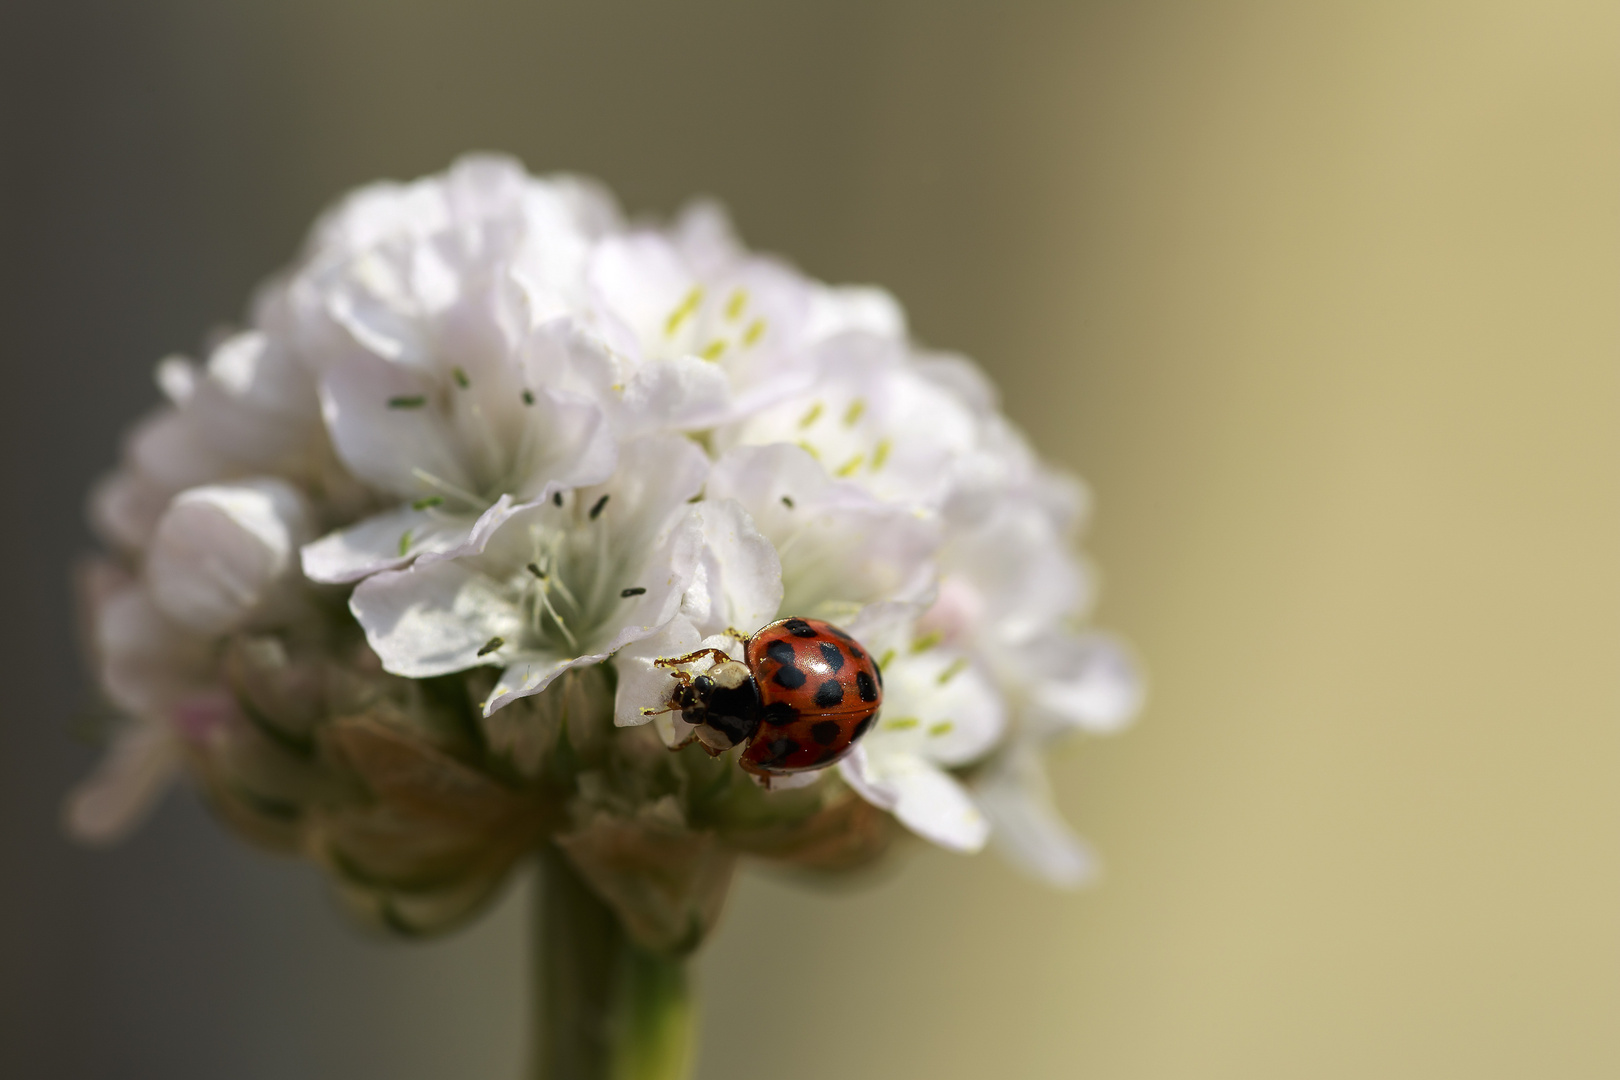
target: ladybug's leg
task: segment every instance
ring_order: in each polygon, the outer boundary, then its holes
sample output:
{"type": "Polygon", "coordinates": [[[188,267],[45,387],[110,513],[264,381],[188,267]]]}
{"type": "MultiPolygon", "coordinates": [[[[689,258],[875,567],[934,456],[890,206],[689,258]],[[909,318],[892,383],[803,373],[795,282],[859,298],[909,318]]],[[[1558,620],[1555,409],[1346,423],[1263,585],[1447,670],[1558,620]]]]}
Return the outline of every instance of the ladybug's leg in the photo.
{"type": "MultiPolygon", "coordinates": [[[[707,657],[714,663],[726,663],[734,661],[732,656],[717,648],[707,648],[698,650],[683,656],[657,659],[654,662],[656,666],[667,668],[674,668],[680,665],[694,663],[707,657]]],[[[679,678],[687,673],[678,671],[673,673],[679,678]]]]}

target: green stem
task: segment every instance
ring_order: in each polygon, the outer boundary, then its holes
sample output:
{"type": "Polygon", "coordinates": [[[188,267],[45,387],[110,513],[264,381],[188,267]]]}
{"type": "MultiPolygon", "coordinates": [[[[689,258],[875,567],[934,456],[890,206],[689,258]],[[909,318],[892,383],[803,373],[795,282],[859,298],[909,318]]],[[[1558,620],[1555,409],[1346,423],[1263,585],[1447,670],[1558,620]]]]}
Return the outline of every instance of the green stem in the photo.
{"type": "Polygon", "coordinates": [[[695,1010],[688,986],[684,961],[651,953],[630,942],[613,912],[596,897],[561,853],[550,843],[540,852],[534,940],[536,976],[532,1080],[687,1080],[691,1072],[695,1010]]]}

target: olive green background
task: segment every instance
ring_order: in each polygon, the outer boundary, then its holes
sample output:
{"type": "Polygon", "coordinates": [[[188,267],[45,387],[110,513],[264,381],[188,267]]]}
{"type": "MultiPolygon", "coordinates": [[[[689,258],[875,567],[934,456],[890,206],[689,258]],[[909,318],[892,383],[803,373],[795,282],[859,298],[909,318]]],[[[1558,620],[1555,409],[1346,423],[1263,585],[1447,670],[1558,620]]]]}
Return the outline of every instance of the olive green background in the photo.
{"type": "Polygon", "coordinates": [[[1054,767],[1063,808],[1103,854],[1104,880],[1080,895],[1049,893],[995,860],[921,852],[858,886],[827,892],[750,874],[700,965],[706,1001],[701,1078],[1607,1078],[1620,1074],[1620,10],[1601,2],[1072,3],[497,3],[492,0],[86,3],[27,0],[0,11],[0,292],[9,710],[0,755],[0,1072],[9,1077],[515,1077],[522,1057],[524,891],[449,941],[403,947],[364,937],[340,921],[313,872],[240,849],[187,797],[172,797],[146,832],[109,854],[72,850],[54,830],[56,796],[92,759],[66,736],[86,679],[75,658],[64,577],[87,541],[78,502],[126,424],[154,400],[149,365],[238,313],[254,280],[286,258],[318,207],[351,184],[436,170],[465,148],[509,149],[535,168],[597,173],[636,210],[668,211],[696,191],[728,201],[746,238],[828,279],[884,282],[905,301],[921,339],[978,357],[1041,450],[1089,479],[1099,511],[1087,545],[1105,582],[1098,620],[1133,642],[1151,674],[1147,711],[1126,735],[1074,745],[1054,767]]]}

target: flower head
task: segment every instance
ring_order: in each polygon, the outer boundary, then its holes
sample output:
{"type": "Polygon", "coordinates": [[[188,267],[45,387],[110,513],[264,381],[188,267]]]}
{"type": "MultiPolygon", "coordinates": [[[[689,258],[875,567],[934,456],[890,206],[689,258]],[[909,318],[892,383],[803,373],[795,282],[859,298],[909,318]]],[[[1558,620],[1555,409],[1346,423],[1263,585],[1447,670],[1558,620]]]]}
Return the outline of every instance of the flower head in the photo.
{"type": "Polygon", "coordinates": [[[917,349],[896,302],[878,289],[829,287],[741,246],[714,205],[698,204],[666,227],[629,226],[600,187],[571,177],[533,178],[508,159],[475,156],[423,181],[361,189],[319,220],[299,259],[262,290],[249,323],[197,364],[173,358],[158,367],[167,405],[135,429],[119,470],[95,491],[91,513],[113,554],[84,579],[99,678],[110,701],[129,716],[102,766],[70,799],[69,824],[83,837],[110,838],[129,826],[177,771],[193,775],[224,819],[254,841],[300,852],[328,869],[355,908],[396,930],[431,931],[473,910],[525,851],[549,839],[647,947],[689,949],[717,915],[734,862],[744,856],[840,870],[878,857],[899,829],[959,852],[993,844],[1052,881],[1079,881],[1089,858],[1051,810],[1040,754],[1069,731],[1112,731],[1137,710],[1140,692],[1127,652],[1086,628],[1091,580],[1071,548],[1084,504],[1079,486],[1046,469],[997,408],[993,390],[969,360],[917,349]],[[780,618],[828,621],[882,680],[848,699],[866,722],[823,726],[829,749],[799,771],[739,768],[744,743],[821,705],[797,668],[761,690],[750,636],[780,618]]]}

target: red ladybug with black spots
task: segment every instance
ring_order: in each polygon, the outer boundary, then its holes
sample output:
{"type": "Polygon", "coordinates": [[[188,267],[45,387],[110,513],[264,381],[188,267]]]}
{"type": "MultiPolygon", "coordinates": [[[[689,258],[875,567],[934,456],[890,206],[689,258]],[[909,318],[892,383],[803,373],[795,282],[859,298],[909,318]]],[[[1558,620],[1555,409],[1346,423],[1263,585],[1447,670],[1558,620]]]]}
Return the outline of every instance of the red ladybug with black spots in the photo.
{"type": "Polygon", "coordinates": [[[829,623],[816,619],[790,618],[771,623],[746,640],[741,663],[718,649],[704,649],[684,656],[658,660],[660,666],[672,668],[708,657],[715,662],[709,670],[695,677],[684,671],[672,671],[679,682],[672,704],[694,728],[698,740],[714,755],[746,743],[740,762],[745,770],[761,776],[784,775],[822,767],[842,758],[871,726],[882,704],[882,674],[876,662],[847,633],[829,623]]]}

